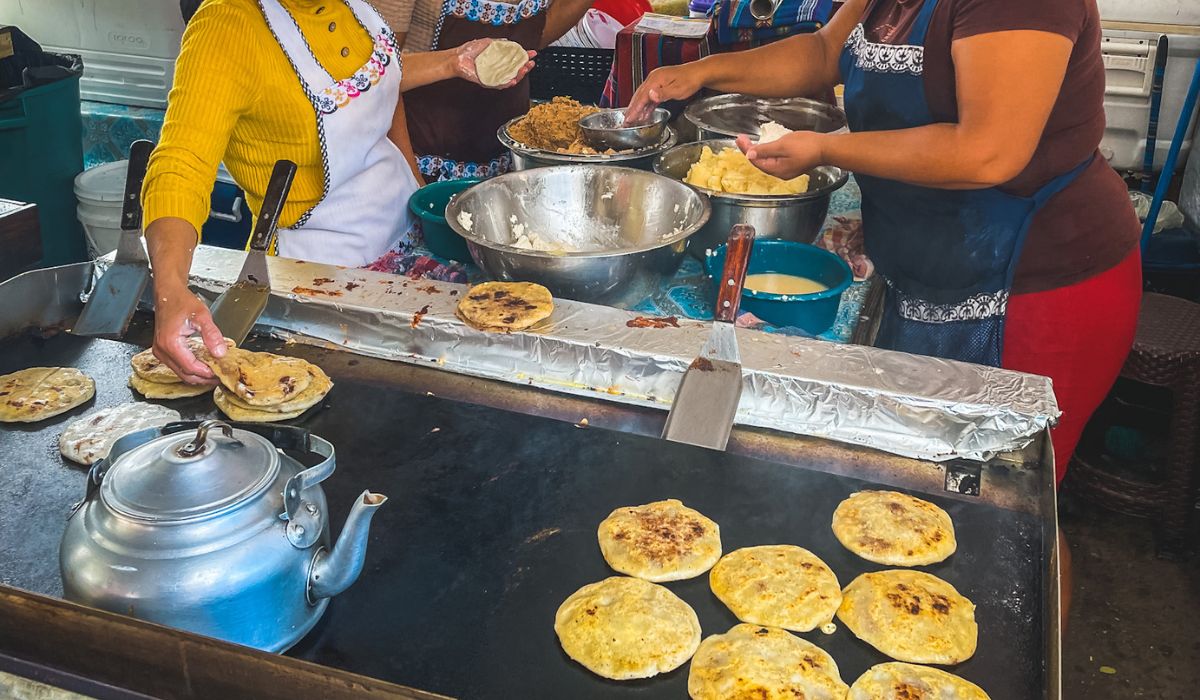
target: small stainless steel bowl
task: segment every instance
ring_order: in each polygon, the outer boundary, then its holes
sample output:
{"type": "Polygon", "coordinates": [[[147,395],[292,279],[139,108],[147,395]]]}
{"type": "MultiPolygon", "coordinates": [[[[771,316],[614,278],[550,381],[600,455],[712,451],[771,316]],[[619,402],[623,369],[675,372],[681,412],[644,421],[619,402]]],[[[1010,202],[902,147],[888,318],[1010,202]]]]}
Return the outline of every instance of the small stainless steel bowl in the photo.
{"type": "Polygon", "coordinates": [[[803,98],[758,98],[737,94],[727,94],[696,100],[685,109],[684,117],[698,128],[700,140],[731,138],[744,134],[756,139],[762,124],[773,121],[793,131],[813,131],[823,133],[835,132],[847,127],[847,117],[843,110],[819,101],[803,98]]]}
{"type": "Polygon", "coordinates": [[[513,139],[508,133],[508,128],[522,117],[517,117],[498,128],[497,137],[500,142],[511,154],[514,170],[520,171],[543,167],[578,164],[610,165],[635,168],[652,172],[654,161],[660,154],[678,143],[677,134],[669,127],[664,130],[661,142],[654,146],[622,153],[610,154],[568,154],[547,150],[531,148],[513,139]]]}
{"type": "Polygon", "coordinates": [[[644,300],[678,269],[691,236],[707,223],[711,210],[705,198],[686,185],[649,172],[627,168],[572,165],[513,172],[489,179],[456,196],[446,210],[447,221],[466,241],[474,262],[493,280],[539,282],[558,297],[627,308],[644,300]],[[516,247],[515,225],[550,242],[572,248],[572,252],[549,252],[516,247]],[[470,214],[471,228],[464,226],[465,214],[470,214]]]}
{"type": "MultiPolygon", "coordinates": [[[[713,249],[725,242],[733,225],[743,223],[754,226],[757,238],[788,240],[811,244],[820,233],[827,215],[831,194],[846,184],[849,173],[833,166],[820,166],[809,173],[809,191],[795,195],[746,195],[716,192],[702,188],[694,188],[710,199],[712,214],[707,223],[692,240],[690,248],[693,255],[702,258],[706,249],[713,249]]],[[[735,140],[719,139],[679,145],[663,153],[654,164],[655,172],[681,182],[685,179],[692,164],[699,160],[703,148],[707,146],[716,152],[728,147],[736,147],[735,140]]]]}
{"type": "Polygon", "coordinates": [[[587,116],[581,119],[579,123],[584,141],[594,149],[602,151],[610,149],[617,151],[650,147],[660,143],[670,117],[670,111],[660,108],[654,110],[650,119],[644,124],[633,126],[625,126],[626,111],[622,109],[608,109],[587,116]]]}

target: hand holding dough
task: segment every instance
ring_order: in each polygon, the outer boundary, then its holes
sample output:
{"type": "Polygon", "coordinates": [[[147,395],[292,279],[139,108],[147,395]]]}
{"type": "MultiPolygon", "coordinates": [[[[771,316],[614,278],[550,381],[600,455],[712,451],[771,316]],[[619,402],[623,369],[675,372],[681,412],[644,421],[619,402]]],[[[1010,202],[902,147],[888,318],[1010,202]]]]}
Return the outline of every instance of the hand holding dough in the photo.
{"type": "Polygon", "coordinates": [[[518,43],[506,40],[492,41],[474,60],[477,75],[481,84],[487,87],[496,87],[504,85],[513,80],[530,60],[529,53],[518,43]]]}

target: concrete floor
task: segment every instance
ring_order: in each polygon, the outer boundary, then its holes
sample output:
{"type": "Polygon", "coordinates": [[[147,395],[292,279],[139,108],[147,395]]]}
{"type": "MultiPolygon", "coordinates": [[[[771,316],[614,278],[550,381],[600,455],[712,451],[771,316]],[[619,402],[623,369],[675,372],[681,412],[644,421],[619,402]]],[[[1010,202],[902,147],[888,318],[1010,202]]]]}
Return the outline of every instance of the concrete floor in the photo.
{"type": "Polygon", "coordinates": [[[1063,700],[1110,700],[1151,697],[1156,700],[1194,700],[1200,693],[1200,555],[1179,563],[1156,558],[1152,528],[1147,521],[1105,511],[1072,496],[1067,485],[1061,496],[1060,522],[1070,544],[1073,557],[1075,584],[1071,614],[1063,646],[1063,700]]]}

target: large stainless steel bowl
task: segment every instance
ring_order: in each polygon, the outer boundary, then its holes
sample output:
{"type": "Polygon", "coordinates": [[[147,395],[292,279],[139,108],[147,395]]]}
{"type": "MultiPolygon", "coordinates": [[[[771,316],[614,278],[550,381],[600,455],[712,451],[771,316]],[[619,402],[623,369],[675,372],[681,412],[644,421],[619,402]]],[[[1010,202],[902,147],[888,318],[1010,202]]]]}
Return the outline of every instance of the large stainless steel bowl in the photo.
{"type": "MultiPolygon", "coordinates": [[[[789,240],[811,244],[819,234],[826,218],[832,193],[844,186],[848,179],[848,173],[834,166],[820,166],[809,173],[809,191],[795,195],[745,195],[716,192],[702,188],[694,188],[706,195],[711,204],[712,214],[708,221],[692,240],[690,246],[692,254],[702,258],[705,251],[725,242],[733,225],[743,223],[754,226],[757,238],[789,240]]],[[[679,145],[662,154],[654,164],[655,172],[681,182],[685,179],[692,164],[699,160],[703,148],[708,145],[715,153],[726,147],[736,147],[734,140],[718,139],[679,145]]]]}
{"type": "Polygon", "coordinates": [[[575,165],[549,167],[509,173],[483,182],[453,198],[445,213],[448,223],[465,239],[474,261],[493,280],[539,282],[556,296],[587,302],[626,307],[640,303],[677,270],[691,237],[709,220],[710,208],[706,199],[686,185],[655,174],[630,168],[575,165]],[[533,233],[572,252],[547,252],[516,247],[515,225],[523,226],[525,234],[533,233]],[[465,227],[463,214],[470,214],[471,228],[465,227]]]}
{"type": "Polygon", "coordinates": [[[737,94],[725,94],[698,100],[687,106],[684,117],[698,128],[700,140],[731,138],[744,134],[757,138],[761,124],[773,121],[793,131],[813,131],[823,133],[834,132],[847,127],[847,117],[843,110],[819,101],[803,98],[758,98],[737,94]]]}
{"type": "Polygon", "coordinates": [[[635,168],[652,172],[654,160],[662,153],[678,143],[677,134],[669,127],[665,130],[662,141],[656,146],[625,153],[606,155],[565,154],[547,150],[531,148],[511,138],[508,132],[509,127],[524,117],[518,117],[506,123],[498,129],[497,137],[501,144],[511,152],[514,170],[521,171],[535,168],[566,165],[608,165],[635,168]]]}

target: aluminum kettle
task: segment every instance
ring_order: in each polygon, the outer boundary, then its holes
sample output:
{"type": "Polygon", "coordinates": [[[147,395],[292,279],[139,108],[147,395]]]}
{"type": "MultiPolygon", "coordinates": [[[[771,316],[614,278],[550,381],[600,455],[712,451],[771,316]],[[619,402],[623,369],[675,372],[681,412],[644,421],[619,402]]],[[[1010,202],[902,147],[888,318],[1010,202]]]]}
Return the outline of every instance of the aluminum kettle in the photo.
{"type": "Polygon", "coordinates": [[[331,443],[302,429],[288,426],[238,425],[212,420],[201,423],[185,422],[131,433],[116,442],[107,458],[96,463],[89,473],[86,494],[70,515],[60,546],[60,569],[66,600],[273,652],[282,652],[300,640],[321,619],[330,598],[346,589],[362,571],[371,518],[387,497],[365,491],[356,500],[335,547],[330,548],[325,495],[319,485],[335,469],[335,450],[331,443]],[[311,453],[320,462],[307,469],[283,450],[311,453]]]}

